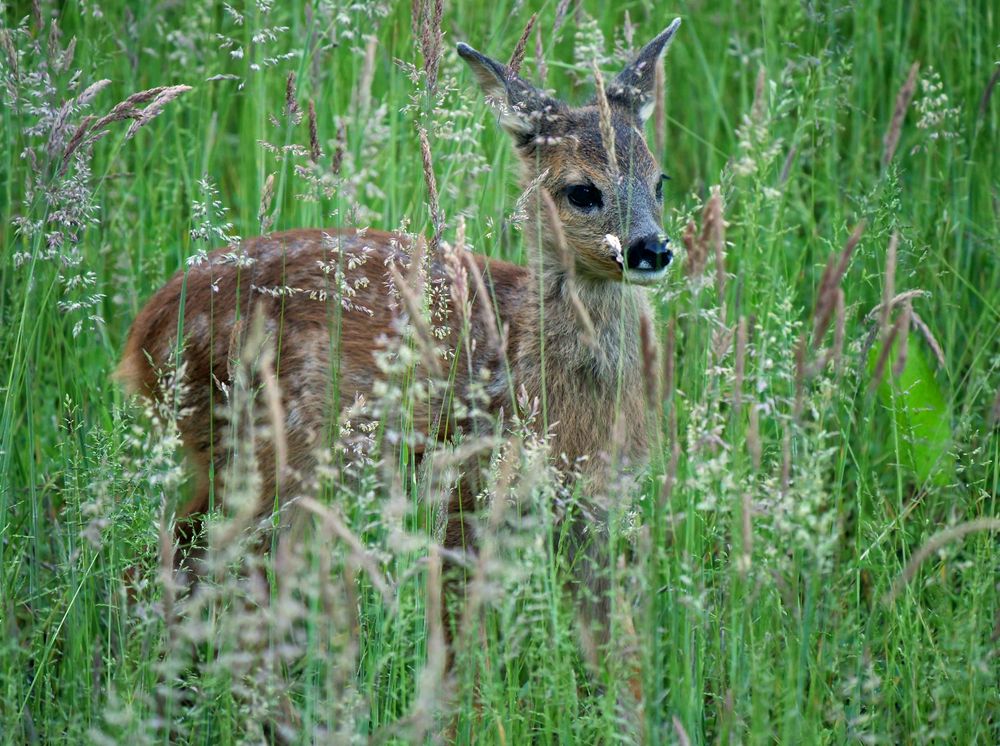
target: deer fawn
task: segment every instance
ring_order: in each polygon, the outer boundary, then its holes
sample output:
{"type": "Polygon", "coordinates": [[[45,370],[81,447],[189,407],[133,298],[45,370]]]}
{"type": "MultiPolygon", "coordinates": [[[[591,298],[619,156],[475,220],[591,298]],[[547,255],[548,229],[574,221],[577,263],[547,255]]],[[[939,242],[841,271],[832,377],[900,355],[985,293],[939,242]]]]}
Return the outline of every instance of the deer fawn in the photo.
{"type": "MultiPolygon", "coordinates": [[[[535,260],[532,269],[471,255],[469,268],[483,276],[466,332],[474,340],[464,364],[454,366],[453,391],[463,391],[484,368],[490,371],[491,410],[512,412],[511,392],[523,391],[545,403],[553,454],[572,468],[584,494],[607,495],[613,471],[624,463],[641,466],[646,455],[645,398],[639,335],[642,318],[652,314],[642,287],[661,281],[673,256],[661,228],[663,176],[644,139],[642,127],[653,109],[655,71],[680,23],[678,19],[651,41],[590,105],[573,108],[529,84],[510,69],[461,43],[456,50],[471,68],[521,158],[525,185],[535,181],[539,199],[532,200],[539,230],[525,230],[535,260]],[[500,345],[488,344],[495,312],[508,331],[500,345]]],[[[157,395],[157,376],[175,354],[180,329],[188,392],[180,428],[198,477],[194,498],[179,511],[179,517],[196,517],[209,509],[210,468],[223,475],[227,451],[217,445],[210,414],[219,397],[216,381],[225,381],[233,343],[252,310],[263,315],[266,330],[275,343],[284,419],[284,469],[265,469],[261,498],[262,513],[269,513],[275,501],[299,495],[332,418],[333,402],[371,394],[378,372],[373,355],[377,339],[398,337],[404,310],[387,301],[386,285],[399,276],[391,265],[406,261],[408,245],[399,235],[377,232],[293,230],[246,240],[242,246],[250,262],[232,263],[220,249],[201,264],[177,273],[146,305],[132,326],[117,375],[132,390],[150,397],[157,395]],[[329,300],[330,277],[320,269],[350,263],[352,297],[329,300]],[[259,291],[276,287],[295,290],[278,294],[259,291]]],[[[605,642],[609,631],[608,602],[599,567],[603,562],[601,500],[572,529],[584,561],[574,584],[597,591],[579,599],[582,616],[605,642]]],[[[468,517],[476,508],[468,488],[452,496],[444,543],[454,549],[471,548],[475,540],[468,517]]],[[[446,397],[439,396],[414,415],[414,428],[433,438],[452,428],[439,425],[448,418],[446,397]]],[[[258,454],[260,464],[275,464],[274,447],[265,443],[258,454]]],[[[438,281],[448,282],[440,261],[430,262],[438,281]]]]}

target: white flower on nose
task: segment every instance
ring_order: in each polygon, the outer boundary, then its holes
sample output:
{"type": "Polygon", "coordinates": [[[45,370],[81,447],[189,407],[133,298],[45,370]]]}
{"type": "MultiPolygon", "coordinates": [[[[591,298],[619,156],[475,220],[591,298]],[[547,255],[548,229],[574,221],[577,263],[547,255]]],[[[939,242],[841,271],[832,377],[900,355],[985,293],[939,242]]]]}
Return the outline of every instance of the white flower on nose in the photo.
{"type": "Polygon", "coordinates": [[[610,248],[617,262],[624,267],[625,265],[620,239],[613,234],[605,234],[605,241],[610,248]]]}

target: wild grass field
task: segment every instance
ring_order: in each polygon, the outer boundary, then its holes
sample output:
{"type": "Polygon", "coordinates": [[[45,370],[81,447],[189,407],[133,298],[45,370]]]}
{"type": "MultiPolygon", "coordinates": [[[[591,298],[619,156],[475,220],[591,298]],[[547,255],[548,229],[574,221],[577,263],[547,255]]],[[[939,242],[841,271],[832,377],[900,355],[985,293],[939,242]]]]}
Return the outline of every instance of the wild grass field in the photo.
{"type": "MultiPolygon", "coordinates": [[[[373,2],[238,0],[229,3],[0,2],[0,735],[5,743],[581,743],[998,743],[1000,466],[1000,9],[990,0],[922,4],[903,0],[714,2],[373,2]],[[646,135],[667,175],[664,224],[678,252],[667,280],[650,292],[657,314],[644,372],[654,453],[637,486],[607,495],[617,635],[591,664],[578,642],[578,615],[563,589],[558,518],[576,499],[560,489],[545,436],[526,414],[498,432],[481,519],[482,547],[472,563],[466,626],[446,667],[440,629],[440,510],[463,445],[442,444],[432,468],[415,469],[406,444],[415,386],[387,385],[371,420],[354,401],[331,413],[319,477],[294,534],[262,558],[239,537],[258,468],[246,439],[270,437],[263,427],[229,443],[237,469],[208,534],[212,572],[190,597],[175,585],[170,557],[172,512],[192,489],[178,439],[176,397],[156,407],[128,397],[112,377],[131,321],[158,286],[213,248],[276,229],[368,226],[432,235],[490,256],[529,263],[513,149],[454,47],[460,40],[507,62],[533,13],[521,74],[577,104],[593,95],[593,63],[610,76],[677,15],[684,21],[665,60],[665,89],[646,135]],[[641,663],[641,702],[625,697],[622,661],[629,650],[641,663]],[[420,130],[429,143],[436,200],[423,167],[420,130]]],[[[229,384],[234,412],[252,413],[254,395],[237,373],[229,384]]]]}

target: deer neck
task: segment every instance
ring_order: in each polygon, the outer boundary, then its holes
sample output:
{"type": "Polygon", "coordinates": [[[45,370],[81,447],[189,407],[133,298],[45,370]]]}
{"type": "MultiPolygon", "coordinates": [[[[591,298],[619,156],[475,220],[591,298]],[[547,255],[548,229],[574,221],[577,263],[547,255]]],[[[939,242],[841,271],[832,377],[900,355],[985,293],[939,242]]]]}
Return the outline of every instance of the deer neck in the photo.
{"type": "Polygon", "coordinates": [[[650,313],[648,301],[642,288],[620,282],[569,276],[562,267],[544,264],[541,268],[533,270],[529,278],[530,286],[522,310],[523,329],[530,330],[523,344],[518,367],[535,369],[532,374],[540,373],[544,364],[547,379],[569,376],[579,379],[577,384],[605,391],[621,384],[629,385],[640,376],[639,326],[642,315],[650,313]],[[588,330],[584,315],[589,321],[593,331],[588,330]]]}

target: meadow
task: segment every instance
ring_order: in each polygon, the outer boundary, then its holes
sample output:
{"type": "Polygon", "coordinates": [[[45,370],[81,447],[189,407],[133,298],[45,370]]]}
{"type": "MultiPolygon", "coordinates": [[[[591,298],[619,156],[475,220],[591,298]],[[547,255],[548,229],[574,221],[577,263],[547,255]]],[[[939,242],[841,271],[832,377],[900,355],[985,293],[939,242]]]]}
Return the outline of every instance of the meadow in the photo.
{"type": "Polygon", "coordinates": [[[450,1],[235,0],[229,3],[0,2],[0,739],[6,743],[727,743],[997,743],[1000,544],[1000,10],[992,0],[814,2],[450,1]],[[237,369],[229,385],[235,473],[208,533],[211,574],[192,598],[177,586],[172,569],[172,513],[192,488],[177,435],[177,396],[155,406],[128,396],[112,378],[131,321],[158,286],[214,248],[276,229],[366,226],[440,236],[446,244],[527,265],[524,207],[511,146],[454,47],[459,40],[506,62],[532,17],[521,74],[577,104],[593,95],[593,64],[610,76],[677,15],[684,21],[665,59],[664,87],[646,133],[666,175],[664,224],[678,252],[666,282],[650,291],[657,313],[645,358],[653,458],[637,486],[615,494],[609,521],[618,636],[589,663],[560,576],[559,518],[578,497],[564,494],[529,403],[494,441],[465,618],[450,669],[441,644],[440,510],[464,444],[443,443],[431,467],[413,468],[407,419],[420,388],[405,384],[407,355],[399,355],[378,402],[342,402],[323,444],[323,466],[291,539],[260,557],[242,537],[258,468],[248,441],[274,436],[256,418],[255,391],[237,369]],[[641,660],[642,702],[623,709],[622,647],[641,660]]]}

